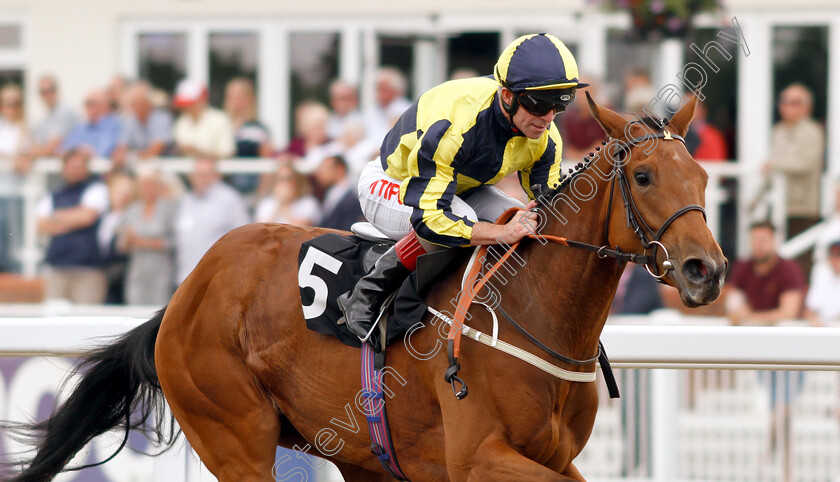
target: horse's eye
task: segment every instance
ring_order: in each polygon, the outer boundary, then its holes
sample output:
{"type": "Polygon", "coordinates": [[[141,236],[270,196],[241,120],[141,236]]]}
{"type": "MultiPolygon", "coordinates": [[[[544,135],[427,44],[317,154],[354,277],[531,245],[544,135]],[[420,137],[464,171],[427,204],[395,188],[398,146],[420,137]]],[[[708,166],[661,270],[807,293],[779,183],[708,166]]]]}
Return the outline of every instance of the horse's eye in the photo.
{"type": "Polygon", "coordinates": [[[651,178],[647,172],[641,171],[636,173],[635,173],[634,177],[637,184],[641,186],[645,186],[651,183],[651,178]]]}

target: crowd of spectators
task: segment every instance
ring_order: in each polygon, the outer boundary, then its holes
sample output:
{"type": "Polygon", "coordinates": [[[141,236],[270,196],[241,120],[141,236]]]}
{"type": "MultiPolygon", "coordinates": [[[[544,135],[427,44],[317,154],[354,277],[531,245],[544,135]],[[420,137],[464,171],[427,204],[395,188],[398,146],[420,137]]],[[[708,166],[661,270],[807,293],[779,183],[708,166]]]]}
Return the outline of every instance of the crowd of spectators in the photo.
{"type": "MultiPolygon", "coordinates": [[[[207,85],[187,78],[179,83],[171,97],[144,80],[128,81],[117,76],[106,86],[88,91],[80,114],[62,99],[58,79],[45,74],[36,83],[45,114],[33,122],[25,116],[22,90],[13,84],[0,89],[0,159],[11,161],[12,170],[0,170],[0,228],[9,233],[22,229],[21,185],[36,159],[49,156],[62,159],[61,181],[38,206],[38,229],[47,243],[46,260],[47,297],[63,297],[73,301],[162,304],[220,234],[247,222],[280,222],[345,229],[362,217],[355,191],[357,176],[366,163],[377,155],[382,137],[411,102],[407,95],[407,80],[398,69],[386,67],[376,73],[375,108],[365,114],[360,110],[357,86],[336,78],[328,87],[328,103],[306,99],[295,105],[292,138],[285,147],[274,143],[269,129],[259,118],[254,83],[246,77],[229,80],[219,109],[209,104],[207,85]],[[220,175],[215,160],[229,159],[273,158],[277,165],[273,173],[220,175]],[[195,171],[180,177],[160,168],[169,156],[195,159],[195,171]],[[110,172],[92,175],[86,164],[94,157],[110,160],[110,172]],[[69,257],[61,254],[71,243],[95,243],[69,257]]],[[[812,94],[797,83],[781,91],[778,107],[781,119],[773,131],[766,173],[778,172],[788,177],[789,206],[794,233],[817,222],[815,186],[824,153],[822,127],[811,119],[812,94]]],[[[581,101],[557,119],[564,141],[564,158],[576,160],[600,144],[605,134],[581,101]]],[[[718,161],[731,157],[722,133],[706,121],[706,109],[700,102],[686,141],[697,160],[718,161]]],[[[608,92],[598,97],[627,113],[640,112],[656,94],[645,69],[634,69],[626,74],[623,97],[610,103],[608,92]]],[[[811,277],[820,284],[837,283],[837,269],[833,272],[829,247],[840,238],[840,222],[834,219],[822,233],[813,257],[818,263],[811,277]]],[[[664,304],[655,287],[646,288],[652,296],[644,307],[628,306],[625,290],[643,287],[644,272],[629,269],[616,298],[618,312],[644,312],[664,304]]],[[[0,272],[19,269],[14,243],[4,236],[0,241],[0,272]]],[[[516,182],[505,179],[498,186],[521,199],[516,182]]],[[[809,309],[810,319],[838,318],[823,310],[809,309]]],[[[590,92],[598,96],[599,83],[593,80],[590,92]]],[[[840,189],[835,216],[840,219],[840,189]]],[[[793,317],[805,316],[801,308],[793,317]]]]}
{"type": "MultiPolygon", "coordinates": [[[[0,89],[0,157],[10,168],[0,169],[0,227],[5,232],[22,232],[23,225],[22,187],[37,158],[52,157],[61,159],[61,172],[37,207],[37,230],[45,244],[44,275],[45,299],[64,299],[77,303],[119,303],[163,305],[208,249],[225,232],[249,222],[276,222],[344,229],[363,218],[354,187],[359,170],[379,152],[376,136],[382,135],[410,101],[405,96],[407,81],[397,69],[384,69],[377,76],[378,107],[366,118],[360,111],[356,86],[337,79],[329,86],[329,105],[306,99],[295,107],[294,136],[286,147],[276,145],[267,126],[259,120],[254,84],[249,78],[235,78],[227,83],[221,109],[209,104],[207,86],[190,78],[179,82],[171,98],[145,80],[127,81],[117,76],[107,86],[88,91],[80,113],[62,101],[59,81],[47,74],[36,82],[45,115],[29,124],[24,114],[22,89],[13,85],[0,89]],[[240,173],[222,176],[217,165],[220,159],[273,158],[277,169],[266,174],[240,173]],[[194,167],[191,173],[179,176],[162,167],[172,157],[193,159],[194,167]],[[90,163],[93,158],[108,160],[110,167],[105,173],[92,173],[90,163]]],[[[15,237],[0,237],[0,271],[17,271],[20,267],[15,237]]]]}

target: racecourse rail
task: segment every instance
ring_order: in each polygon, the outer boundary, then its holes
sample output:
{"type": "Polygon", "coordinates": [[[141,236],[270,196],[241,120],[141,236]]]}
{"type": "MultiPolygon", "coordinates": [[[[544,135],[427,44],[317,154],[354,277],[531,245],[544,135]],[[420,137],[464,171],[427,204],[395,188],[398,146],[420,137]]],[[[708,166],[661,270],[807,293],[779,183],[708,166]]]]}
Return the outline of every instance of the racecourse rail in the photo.
{"type": "MultiPolygon", "coordinates": [[[[710,177],[705,193],[706,201],[707,222],[713,235],[717,238],[723,230],[723,207],[725,203],[734,201],[737,207],[738,253],[747,253],[747,232],[751,220],[770,218],[778,228],[777,234],[780,241],[786,239],[785,232],[786,207],[784,178],[778,175],[771,178],[768,183],[749,166],[734,161],[730,162],[700,162],[710,177]],[[737,192],[733,193],[728,183],[737,182],[737,192]]],[[[36,206],[39,200],[47,191],[49,177],[60,173],[60,160],[55,158],[43,158],[36,161],[31,171],[25,178],[19,194],[23,204],[22,234],[23,240],[20,255],[23,275],[34,277],[43,258],[44,244],[37,234],[36,206]]],[[[257,174],[274,172],[277,167],[277,160],[269,158],[238,158],[222,160],[217,163],[220,172],[224,174],[257,174]]],[[[187,158],[159,158],[143,162],[156,165],[163,172],[185,174],[193,171],[194,161],[187,158]]],[[[793,257],[810,248],[814,243],[818,226],[785,243],[781,250],[786,256],[793,257]]],[[[834,198],[829,194],[834,192],[833,181],[826,175],[823,181],[824,204],[829,207],[834,198]]],[[[99,173],[108,171],[113,163],[107,159],[98,158],[91,161],[91,171],[99,173]]],[[[0,172],[9,172],[13,168],[10,160],[0,160],[0,172]]],[[[568,160],[563,162],[575,164],[579,160],[568,160]]],[[[826,207],[825,214],[831,210],[826,207]]]]}
{"type": "MultiPolygon", "coordinates": [[[[676,394],[679,390],[678,369],[701,368],[714,369],[840,371],[840,327],[808,327],[804,322],[793,320],[784,326],[764,327],[729,326],[721,318],[689,317],[666,309],[647,316],[623,316],[610,318],[601,337],[614,367],[651,369],[651,451],[654,455],[650,477],[635,480],[661,482],[678,480],[678,436],[675,422],[679,408],[676,394]]],[[[0,305],[0,357],[73,357],[146,321],[155,311],[154,307],[91,307],[54,305],[0,305]]],[[[188,450],[183,450],[155,462],[155,480],[211,480],[188,450]]]]}

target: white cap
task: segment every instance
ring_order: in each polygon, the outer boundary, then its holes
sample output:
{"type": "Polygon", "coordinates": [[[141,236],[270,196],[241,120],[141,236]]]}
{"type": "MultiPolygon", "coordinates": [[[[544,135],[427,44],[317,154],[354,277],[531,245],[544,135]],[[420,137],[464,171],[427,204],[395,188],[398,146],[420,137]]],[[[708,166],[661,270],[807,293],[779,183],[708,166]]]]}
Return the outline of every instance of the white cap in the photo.
{"type": "Polygon", "coordinates": [[[207,94],[207,90],[203,83],[192,79],[185,79],[179,82],[173,99],[173,106],[178,107],[185,107],[193,104],[205,98],[207,94]]]}

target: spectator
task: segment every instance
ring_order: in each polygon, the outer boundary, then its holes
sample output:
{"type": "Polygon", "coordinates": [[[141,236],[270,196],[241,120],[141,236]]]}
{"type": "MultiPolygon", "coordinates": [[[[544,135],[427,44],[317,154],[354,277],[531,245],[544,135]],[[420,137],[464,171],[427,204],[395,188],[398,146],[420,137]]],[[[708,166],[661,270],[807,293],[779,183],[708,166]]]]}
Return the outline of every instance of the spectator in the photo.
{"type": "Polygon", "coordinates": [[[125,96],[128,85],[126,78],[121,75],[117,74],[112,77],[110,82],[106,86],[105,91],[108,103],[109,109],[111,113],[119,116],[125,113],[127,107],[125,104],[126,98],[125,96]]]}
{"type": "Polygon", "coordinates": [[[379,144],[374,144],[371,139],[365,136],[365,130],[360,120],[359,122],[347,122],[341,134],[337,140],[337,149],[342,155],[346,161],[352,178],[356,179],[367,164],[377,156],[379,152],[379,144]]]}
{"type": "Polygon", "coordinates": [[[805,316],[813,325],[820,326],[840,322],[840,272],[840,238],[828,246],[828,257],[825,262],[816,264],[812,273],[810,288],[805,303],[806,307],[805,316]]]}
{"type": "Polygon", "coordinates": [[[103,215],[99,225],[98,238],[100,253],[108,285],[105,304],[125,304],[124,292],[125,278],[128,258],[116,247],[118,229],[125,215],[127,208],[134,200],[136,196],[135,180],[126,173],[117,172],[109,175],[106,181],[109,192],[110,209],[103,215]]]}
{"type": "MultiPolygon", "coordinates": [[[[592,116],[586,103],[578,102],[573,102],[567,112],[557,119],[563,140],[563,158],[578,162],[584,156],[593,151],[607,137],[600,124],[592,116]]],[[[593,97],[597,97],[596,83],[591,83],[588,90],[593,97]]]]}
{"type": "Polygon", "coordinates": [[[185,79],[178,84],[173,101],[174,106],[183,110],[175,124],[174,136],[177,147],[182,155],[191,157],[217,160],[231,157],[235,151],[233,126],[229,118],[224,112],[208,106],[207,91],[204,85],[199,82],[189,79],[185,79]]]}
{"type": "Polygon", "coordinates": [[[785,320],[791,320],[799,317],[806,288],[805,279],[798,265],[793,261],[780,258],[776,251],[775,228],[771,223],[761,222],[750,226],[750,246],[751,252],[749,261],[736,261],[728,280],[728,291],[726,301],[728,315],[734,324],[766,325],[785,320]]]}
{"type": "Polygon", "coordinates": [[[38,90],[47,112],[45,117],[33,126],[32,133],[33,144],[30,153],[33,158],[45,156],[56,156],[64,139],[77,125],[79,121],[75,112],[69,107],[59,102],[58,84],[54,77],[48,75],[41,77],[38,83],[38,90]]]}
{"type": "Polygon", "coordinates": [[[138,178],[140,199],[128,208],[122,222],[117,244],[119,250],[128,255],[128,265],[125,286],[125,299],[128,304],[137,305],[163,306],[167,304],[173,292],[175,275],[174,257],[176,204],[164,197],[164,185],[158,172],[152,168],[142,166],[138,171],[138,178]]]}
{"type": "Polygon", "coordinates": [[[294,157],[302,157],[317,147],[322,146],[330,140],[327,130],[330,114],[326,106],[316,101],[309,100],[301,103],[295,110],[295,127],[296,133],[283,153],[288,154],[294,157]]]}
{"type": "Polygon", "coordinates": [[[703,102],[698,102],[696,105],[694,118],[690,125],[689,130],[694,132],[699,140],[699,144],[696,149],[691,152],[692,156],[699,161],[723,161],[728,159],[728,151],[726,141],[722,132],[707,122],[708,112],[703,102]]]}
{"type": "MultiPolygon", "coordinates": [[[[290,161],[298,172],[310,174],[318,167],[323,159],[340,151],[341,147],[331,142],[327,134],[327,126],[329,118],[329,111],[326,106],[316,101],[305,101],[296,108],[295,115],[295,122],[297,135],[291,140],[289,146],[279,157],[281,161],[290,161]]],[[[315,185],[316,195],[319,199],[323,197],[320,186],[315,185]]]]}
{"type": "Polygon", "coordinates": [[[357,89],[348,83],[341,80],[335,80],[330,84],[329,93],[330,98],[329,100],[332,111],[327,126],[327,136],[331,139],[338,139],[345,131],[347,124],[353,124],[362,125],[362,118],[358,108],[358,98],[357,89]]]}
{"type": "Polygon", "coordinates": [[[23,231],[22,211],[23,213],[22,190],[24,176],[28,173],[31,163],[31,159],[26,152],[29,144],[27,128],[24,119],[22,90],[17,85],[9,85],[0,89],[0,163],[5,164],[0,167],[0,237],[0,271],[19,271],[18,252],[23,231]]]}
{"type": "MultiPolygon", "coordinates": [[[[272,153],[271,137],[268,128],[257,119],[255,94],[252,81],[243,77],[232,79],[227,85],[225,92],[224,107],[233,124],[236,145],[235,158],[247,158],[270,157],[272,153]]],[[[259,176],[255,174],[235,174],[229,177],[228,182],[243,194],[253,193],[257,189],[259,182],[259,176]]]]}
{"type": "MultiPolygon", "coordinates": [[[[642,67],[637,67],[629,70],[624,79],[624,90],[623,107],[628,113],[647,115],[643,113],[643,109],[647,107],[657,94],[653,87],[648,70],[642,67]]],[[[648,114],[655,114],[655,112],[651,112],[648,114]]]]}
{"type": "Polygon", "coordinates": [[[23,93],[19,86],[11,84],[0,89],[0,158],[15,161],[16,165],[27,166],[17,159],[25,156],[29,149],[29,130],[25,123],[23,100],[23,93]]]}
{"type": "Polygon", "coordinates": [[[793,237],[816,223],[819,217],[820,175],[822,171],[825,142],[823,127],[811,118],[813,101],[812,93],[803,84],[792,84],[782,91],[779,100],[778,107],[781,120],[772,128],[771,139],[769,169],[772,174],[783,174],[787,186],[786,201],[788,220],[787,233],[788,237],[793,237]]]}
{"type": "Polygon", "coordinates": [[[44,261],[48,267],[45,298],[50,299],[66,299],[75,303],[99,304],[105,301],[107,286],[97,240],[97,231],[101,217],[108,209],[109,200],[108,189],[96,176],[92,176],[88,168],[90,154],[84,149],[68,151],[63,157],[61,173],[64,185],[41,200],[37,208],[37,225],[39,233],[51,236],[44,261]]]}
{"type": "Polygon", "coordinates": [[[122,127],[117,146],[112,155],[116,167],[124,167],[131,156],[144,160],[158,157],[164,154],[172,142],[173,121],[172,116],[167,110],[154,108],[152,101],[152,88],[146,81],[138,81],[127,88],[125,95],[127,111],[122,120],[122,127]]]}
{"type": "Polygon", "coordinates": [[[375,143],[380,144],[389,130],[393,127],[397,120],[413,103],[406,98],[407,88],[407,81],[402,72],[393,67],[383,67],[376,73],[376,105],[367,122],[368,135],[375,143]]]}
{"type": "Polygon", "coordinates": [[[240,195],[236,190],[222,182],[212,159],[198,159],[193,172],[189,177],[192,190],[183,196],[176,217],[176,280],[178,284],[182,283],[205,253],[222,235],[235,228],[248,223],[249,219],[245,204],[240,195]]]}
{"type": "Polygon", "coordinates": [[[624,270],[620,279],[613,301],[611,312],[617,314],[646,314],[663,307],[663,300],[659,290],[659,284],[646,270],[643,266],[635,264],[629,264],[624,270]]]}
{"type": "Polygon", "coordinates": [[[835,202],[833,211],[820,229],[819,235],[817,239],[814,251],[814,263],[826,262],[829,245],[834,241],[840,238],[840,180],[834,183],[835,194],[835,202]]]}
{"type": "Polygon", "coordinates": [[[326,191],[322,204],[322,218],[318,226],[335,229],[349,230],[353,223],[364,220],[355,184],[348,178],[348,167],[344,159],[340,156],[325,157],[314,173],[315,181],[326,191]]]}
{"type": "Polygon", "coordinates": [[[317,199],[309,193],[310,189],[309,181],[305,177],[298,173],[287,163],[280,167],[275,175],[275,182],[272,195],[265,198],[258,204],[255,216],[256,222],[269,222],[284,223],[305,226],[315,225],[321,218],[321,212],[317,199]]]}
{"type": "Polygon", "coordinates": [[[109,158],[116,146],[120,135],[120,123],[118,117],[111,113],[107,94],[102,90],[94,90],[89,93],[85,100],[86,121],[80,125],[76,126],[64,140],[61,145],[61,152],[82,149],[86,149],[93,155],[109,158]]]}
{"type": "MultiPolygon", "coordinates": [[[[726,300],[727,313],[733,324],[769,325],[799,317],[806,288],[804,276],[796,262],[780,258],[776,252],[775,229],[771,223],[756,223],[750,228],[750,260],[736,262],[729,279],[726,300]]],[[[768,385],[774,415],[771,424],[772,450],[777,450],[780,440],[784,439],[781,446],[782,454],[782,471],[789,477],[791,450],[789,444],[790,424],[789,405],[800,391],[803,383],[802,372],[774,372],[759,372],[759,378],[768,385]]]]}

